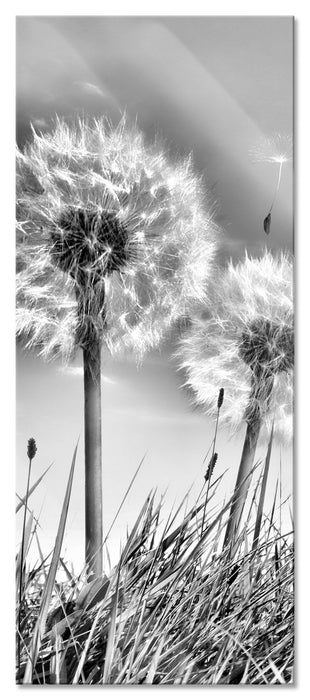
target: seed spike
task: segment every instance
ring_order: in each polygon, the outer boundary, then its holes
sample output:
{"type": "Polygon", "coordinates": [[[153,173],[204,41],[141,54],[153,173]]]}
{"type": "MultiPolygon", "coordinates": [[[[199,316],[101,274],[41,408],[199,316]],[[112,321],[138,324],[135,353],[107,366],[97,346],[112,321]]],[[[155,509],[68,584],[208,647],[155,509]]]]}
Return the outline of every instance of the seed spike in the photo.
{"type": "Polygon", "coordinates": [[[28,442],[27,451],[27,455],[30,460],[31,460],[34,458],[37,451],[36,443],[34,438],[29,438],[28,442]]]}
{"type": "Polygon", "coordinates": [[[220,409],[223,403],[224,397],[224,388],[221,388],[219,392],[218,401],[217,405],[218,411],[220,409]]]}
{"type": "Polygon", "coordinates": [[[210,481],[218,458],[218,453],[215,452],[212,456],[209,462],[204,478],[206,482],[210,481]]]}

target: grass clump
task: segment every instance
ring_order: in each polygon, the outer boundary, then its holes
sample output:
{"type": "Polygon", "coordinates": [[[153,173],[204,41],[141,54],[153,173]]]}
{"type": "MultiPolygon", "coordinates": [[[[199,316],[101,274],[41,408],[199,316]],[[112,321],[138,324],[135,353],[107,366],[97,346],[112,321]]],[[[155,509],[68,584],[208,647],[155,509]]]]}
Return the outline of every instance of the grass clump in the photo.
{"type": "Polygon", "coordinates": [[[293,679],[294,570],[293,533],[281,534],[274,518],[275,508],[269,517],[263,515],[253,548],[253,502],[247,521],[232,550],[222,545],[231,501],[218,510],[212,505],[220,478],[209,485],[208,494],[202,494],[186,514],[181,515],[187,497],[163,525],[162,518],[163,501],[156,503],[154,492],[147,498],[123,547],[118,563],[102,576],[87,582],[85,570],[79,575],[72,574],[60,555],[58,532],[57,571],[54,551],[51,563],[43,559],[35,569],[25,571],[23,597],[19,611],[21,654],[17,682],[37,684],[251,684],[258,685],[291,683],[293,679]],[[40,621],[47,586],[51,592],[46,619],[40,621]],[[40,636],[34,655],[33,636],[40,625],[40,636]]]}

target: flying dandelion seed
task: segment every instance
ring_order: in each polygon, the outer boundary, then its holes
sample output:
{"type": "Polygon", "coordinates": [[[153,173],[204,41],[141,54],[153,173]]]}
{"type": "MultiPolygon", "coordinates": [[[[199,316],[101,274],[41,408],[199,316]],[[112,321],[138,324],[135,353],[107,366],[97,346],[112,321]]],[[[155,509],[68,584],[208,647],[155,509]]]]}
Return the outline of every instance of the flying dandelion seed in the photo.
{"type": "Polygon", "coordinates": [[[225,387],[225,399],[221,412],[221,421],[230,426],[234,432],[247,422],[247,433],[236,486],[238,490],[238,504],[233,510],[232,528],[240,521],[247,482],[242,490],[240,485],[252,470],[258,437],[267,438],[274,418],[274,430],[279,439],[290,440],[292,433],[292,407],[294,350],[293,319],[292,259],[284,252],[277,257],[266,251],[262,258],[257,259],[246,256],[244,261],[235,266],[230,263],[225,273],[218,272],[217,283],[213,282],[210,290],[210,305],[200,307],[181,341],[178,353],[180,365],[187,373],[187,384],[194,394],[195,402],[203,407],[206,413],[213,415],[219,385],[225,387]]]}
{"type": "Polygon", "coordinates": [[[292,160],[293,154],[293,147],[292,138],[287,135],[276,134],[269,138],[264,138],[256,147],[251,150],[250,155],[251,159],[255,162],[264,162],[278,164],[278,175],[275,189],[272,201],[268,211],[268,213],[264,219],[263,226],[264,230],[267,235],[270,233],[271,225],[271,215],[280,187],[283,165],[292,160]]]}
{"type": "Polygon", "coordinates": [[[33,139],[23,152],[17,151],[17,333],[29,348],[35,348],[46,360],[59,356],[68,362],[78,348],[83,349],[85,406],[86,518],[86,557],[97,561],[97,574],[101,566],[98,554],[102,540],[101,487],[100,366],[102,345],[113,353],[125,349],[133,350],[139,359],[151,348],[157,346],[173,322],[188,311],[190,304],[205,297],[205,282],[210,272],[215,251],[217,230],[210,203],[206,202],[202,182],[194,175],[190,157],[173,165],[158,142],[148,146],[137,127],[129,128],[124,118],[115,130],[103,119],[78,122],[73,126],[58,118],[53,133],[38,134],[33,129],[33,139]]]}
{"type": "Polygon", "coordinates": [[[291,135],[278,133],[276,133],[268,137],[264,137],[251,149],[249,154],[252,161],[255,162],[280,163],[285,163],[291,161],[293,156],[293,143],[291,135]]]}

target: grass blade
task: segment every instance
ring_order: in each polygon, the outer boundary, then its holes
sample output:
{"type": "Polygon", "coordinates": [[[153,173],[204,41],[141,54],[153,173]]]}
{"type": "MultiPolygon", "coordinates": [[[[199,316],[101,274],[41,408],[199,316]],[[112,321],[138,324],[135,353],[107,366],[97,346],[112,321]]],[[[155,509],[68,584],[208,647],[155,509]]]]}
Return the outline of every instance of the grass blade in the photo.
{"type": "Polygon", "coordinates": [[[112,522],[104,540],[103,544],[105,544],[115,523],[117,518],[126,499],[135,480],[145,459],[146,455],[146,453],[141,460],[131,480],[123,498],[117,511],[112,522]]]}
{"type": "Polygon", "coordinates": [[[113,604],[110,623],[107,644],[104,667],[104,671],[102,683],[105,684],[109,683],[112,662],[114,645],[116,628],[116,618],[118,602],[119,584],[120,576],[121,562],[119,567],[116,585],[116,589],[113,598],[113,604]]]}
{"type": "MultiPolygon", "coordinates": [[[[27,555],[31,532],[33,521],[33,513],[31,512],[29,517],[25,528],[24,539],[22,543],[17,557],[16,564],[16,582],[19,582],[19,586],[22,586],[22,580],[21,582],[22,574],[21,567],[22,559],[23,557],[23,566],[25,563],[26,555],[27,555]]],[[[19,594],[19,590],[18,585],[16,591],[18,597],[19,594]]]]}
{"type": "Polygon", "coordinates": [[[164,635],[161,639],[154,655],[151,662],[146,678],[144,682],[146,684],[152,684],[153,682],[156,671],[161,653],[164,644],[166,640],[165,636],[164,635]]]}
{"type": "MultiPolygon", "coordinates": [[[[46,474],[53,465],[53,463],[52,462],[49,466],[42,474],[28,491],[28,499],[40,483],[46,474]]],[[[25,506],[26,498],[26,494],[22,499],[17,493],[16,496],[20,499],[20,503],[18,504],[16,508],[15,513],[18,513],[24,504],[25,506]]]]}
{"type": "Polygon", "coordinates": [[[77,442],[74,452],[64,500],[53,554],[47,579],[43,593],[40,609],[36,625],[33,634],[31,649],[24,676],[23,683],[26,684],[31,683],[33,670],[35,666],[40,646],[41,639],[45,629],[46,622],[57,570],[65,529],[67,517],[71,494],[78,444],[77,442]]]}

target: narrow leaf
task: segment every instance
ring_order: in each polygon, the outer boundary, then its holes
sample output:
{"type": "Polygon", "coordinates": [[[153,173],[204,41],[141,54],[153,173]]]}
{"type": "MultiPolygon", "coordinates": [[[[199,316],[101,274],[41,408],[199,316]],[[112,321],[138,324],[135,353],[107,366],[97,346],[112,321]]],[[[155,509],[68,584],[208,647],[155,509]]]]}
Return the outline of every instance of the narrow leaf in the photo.
{"type": "Polygon", "coordinates": [[[152,684],[153,682],[156,671],[161,653],[163,646],[166,640],[164,635],[160,641],[155,653],[152,659],[149,670],[146,677],[145,684],[152,684]]]}
{"type": "MultiPolygon", "coordinates": [[[[25,566],[25,561],[28,550],[31,533],[33,521],[33,513],[31,512],[26,525],[24,537],[24,550],[23,554],[24,560],[24,564],[25,566]]],[[[18,581],[20,586],[21,572],[21,565],[22,549],[22,545],[21,545],[16,561],[16,584],[18,581]]],[[[17,587],[17,598],[18,596],[18,585],[17,587]]]]}
{"type": "Polygon", "coordinates": [[[42,635],[44,634],[46,622],[57,570],[65,529],[71,494],[74,473],[78,443],[77,444],[74,451],[65,497],[64,500],[52,559],[43,594],[39,613],[36,625],[34,630],[30,652],[30,657],[28,660],[23,681],[24,684],[31,683],[32,679],[32,672],[35,666],[40,646],[42,635]]]}
{"type": "Polygon", "coordinates": [[[116,618],[118,602],[119,583],[120,571],[120,567],[119,567],[115,593],[113,597],[113,604],[110,623],[107,644],[105,659],[103,681],[103,685],[109,682],[113,654],[115,638],[116,624],[116,618]]]}
{"type": "Polygon", "coordinates": [[[105,544],[114,525],[117,518],[126,499],[134,482],[143,463],[146,455],[144,455],[139,464],[131,480],[123,498],[114,518],[108,531],[103,544],[105,544]]]}
{"type": "Polygon", "coordinates": [[[132,550],[135,545],[135,538],[141,521],[144,515],[147,511],[149,507],[150,501],[150,496],[148,496],[141,510],[134,526],[129,536],[123,551],[122,556],[123,563],[126,563],[126,559],[130,556],[132,550]]]}
{"type": "Polygon", "coordinates": [[[81,590],[76,601],[76,606],[80,609],[85,610],[94,607],[97,603],[102,601],[105,597],[107,592],[110,585],[109,579],[103,574],[103,577],[99,577],[85,584],[81,590]]]}
{"type": "MultiPolygon", "coordinates": [[[[49,466],[42,474],[29,490],[28,495],[28,499],[30,496],[34,491],[40,483],[53,464],[53,463],[49,465],[49,466]]],[[[21,509],[24,504],[25,506],[26,494],[22,499],[17,493],[16,496],[20,499],[20,503],[17,505],[16,509],[16,513],[21,509]]]]}

